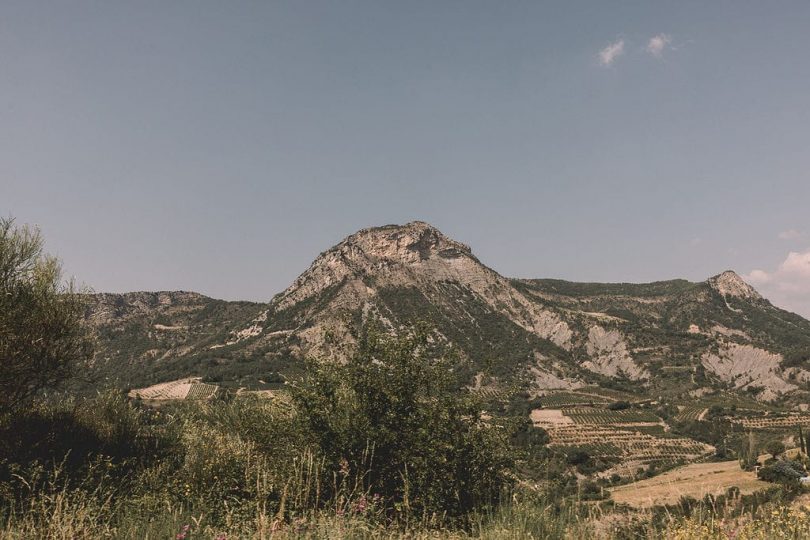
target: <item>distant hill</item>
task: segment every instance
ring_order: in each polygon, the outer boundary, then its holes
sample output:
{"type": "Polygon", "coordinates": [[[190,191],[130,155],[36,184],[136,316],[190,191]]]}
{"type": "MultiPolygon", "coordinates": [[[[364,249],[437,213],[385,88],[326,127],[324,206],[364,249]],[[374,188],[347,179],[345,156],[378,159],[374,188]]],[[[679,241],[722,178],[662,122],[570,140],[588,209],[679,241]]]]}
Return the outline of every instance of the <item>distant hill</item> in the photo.
{"type": "Polygon", "coordinates": [[[459,370],[475,387],[518,387],[531,391],[594,385],[655,397],[698,395],[726,389],[765,401],[806,402],[810,377],[810,321],[775,307],[730,270],[699,283],[677,280],[640,284],[574,283],[555,279],[507,279],[480,262],[466,245],[449,238],[425,222],[362,229],[320,255],[290,286],[267,303],[226,302],[187,292],[93,294],[86,319],[98,330],[100,344],[95,367],[98,375],[124,386],[143,386],[191,375],[233,386],[272,387],[300,370],[304,357],[340,358],[352,342],[351,328],[372,317],[393,331],[422,319],[436,328],[436,337],[460,351],[459,370]]]}

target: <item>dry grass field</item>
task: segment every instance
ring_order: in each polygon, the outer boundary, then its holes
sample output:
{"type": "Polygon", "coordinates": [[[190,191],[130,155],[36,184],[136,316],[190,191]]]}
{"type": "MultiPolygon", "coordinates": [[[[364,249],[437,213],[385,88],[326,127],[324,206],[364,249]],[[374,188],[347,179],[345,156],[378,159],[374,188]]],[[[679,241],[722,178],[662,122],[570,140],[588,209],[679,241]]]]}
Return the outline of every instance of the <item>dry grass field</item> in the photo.
{"type": "Polygon", "coordinates": [[[737,460],[719,462],[693,464],[677,468],[657,476],[611,489],[611,497],[617,502],[640,508],[666,504],[676,504],[683,495],[699,499],[708,494],[716,495],[723,494],[728,488],[737,487],[742,494],[749,494],[774,485],[757,479],[755,473],[741,470],[737,460]]]}

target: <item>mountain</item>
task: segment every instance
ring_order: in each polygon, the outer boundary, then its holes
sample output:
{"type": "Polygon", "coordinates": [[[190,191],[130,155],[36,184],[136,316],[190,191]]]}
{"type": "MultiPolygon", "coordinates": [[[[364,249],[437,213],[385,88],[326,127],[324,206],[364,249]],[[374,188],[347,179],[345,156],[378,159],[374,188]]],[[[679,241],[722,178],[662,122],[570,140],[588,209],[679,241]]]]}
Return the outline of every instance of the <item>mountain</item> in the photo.
{"type": "Polygon", "coordinates": [[[126,386],[149,384],[183,376],[204,375],[210,380],[238,386],[273,385],[300,371],[304,357],[340,358],[352,342],[351,328],[372,318],[393,332],[421,320],[436,328],[435,337],[459,351],[459,372],[474,385],[520,387],[532,391],[594,384],[650,396],[698,394],[721,390],[740,392],[764,400],[806,400],[810,370],[810,321],[773,306],[731,270],[699,283],[677,280],[643,284],[576,283],[559,280],[505,278],[479,261],[468,246],[449,238],[425,222],[361,229],[321,255],[290,286],[267,303],[226,302],[187,292],[104,294],[91,296],[87,317],[101,338],[96,367],[99,374],[126,386]]]}

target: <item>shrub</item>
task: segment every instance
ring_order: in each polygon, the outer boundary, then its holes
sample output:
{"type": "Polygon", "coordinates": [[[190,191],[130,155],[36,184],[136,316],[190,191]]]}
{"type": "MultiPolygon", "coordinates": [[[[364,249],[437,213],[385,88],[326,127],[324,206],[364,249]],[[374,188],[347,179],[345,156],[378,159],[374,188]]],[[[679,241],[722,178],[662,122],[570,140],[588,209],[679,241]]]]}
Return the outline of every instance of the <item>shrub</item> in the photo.
{"type": "Polygon", "coordinates": [[[774,460],[780,455],[785,452],[786,449],[784,443],[778,440],[773,440],[768,442],[765,448],[766,451],[773,456],[774,460]]]}
{"type": "Polygon", "coordinates": [[[0,365],[0,421],[3,415],[19,409],[41,390],[57,386],[71,375],[77,363],[89,360],[92,355],[92,343],[83,324],[84,307],[81,296],[75,293],[71,284],[63,284],[59,262],[54,258],[43,254],[43,241],[38,230],[27,227],[15,227],[12,219],[0,219],[0,365]]]}
{"type": "Polygon", "coordinates": [[[778,483],[787,484],[796,484],[800,478],[806,474],[803,467],[800,463],[792,461],[777,461],[773,463],[760,468],[758,472],[758,476],[761,480],[778,483]]]}
{"type": "Polygon", "coordinates": [[[631,407],[630,403],[626,401],[617,401],[609,404],[607,407],[608,410],[623,410],[627,409],[631,407]]]}
{"type": "Polygon", "coordinates": [[[427,329],[420,327],[402,337],[386,337],[372,327],[362,332],[357,350],[345,364],[310,362],[308,376],[292,386],[292,396],[299,415],[333,473],[353,482],[361,482],[365,490],[383,496],[389,509],[418,515],[443,514],[452,517],[462,516],[479,507],[496,503],[503,488],[511,484],[507,472],[514,466],[514,456],[508,448],[509,431],[492,419],[484,421],[480,402],[454,379],[451,359],[433,347],[427,329]]]}

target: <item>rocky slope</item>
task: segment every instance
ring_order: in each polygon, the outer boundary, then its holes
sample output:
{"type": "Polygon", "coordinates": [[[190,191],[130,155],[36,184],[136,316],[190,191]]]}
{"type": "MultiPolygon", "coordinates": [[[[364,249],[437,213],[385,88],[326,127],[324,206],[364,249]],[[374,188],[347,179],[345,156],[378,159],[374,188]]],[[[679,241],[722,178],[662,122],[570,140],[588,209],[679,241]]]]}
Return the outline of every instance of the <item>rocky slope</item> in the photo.
{"type": "Polygon", "coordinates": [[[700,283],[677,280],[647,284],[592,284],[549,280],[508,280],[480,262],[466,245],[449,238],[425,222],[362,229],[320,255],[294,283],[268,303],[222,302],[191,293],[138,293],[94,296],[87,319],[98,328],[101,339],[100,371],[126,385],[152,383],[178,376],[207,375],[210,379],[239,384],[278,381],[299,369],[304,356],[340,358],[352,341],[350,328],[372,317],[394,332],[421,319],[436,329],[436,338],[448,342],[461,353],[460,369],[476,382],[483,376],[502,384],[517,384],[533,390],[593,383],[657,395],[703,389],[729,388],[767,400],[805,395],[810,346],[810,321],[774,307],[733,272],[726,272],[700,283]]]}

